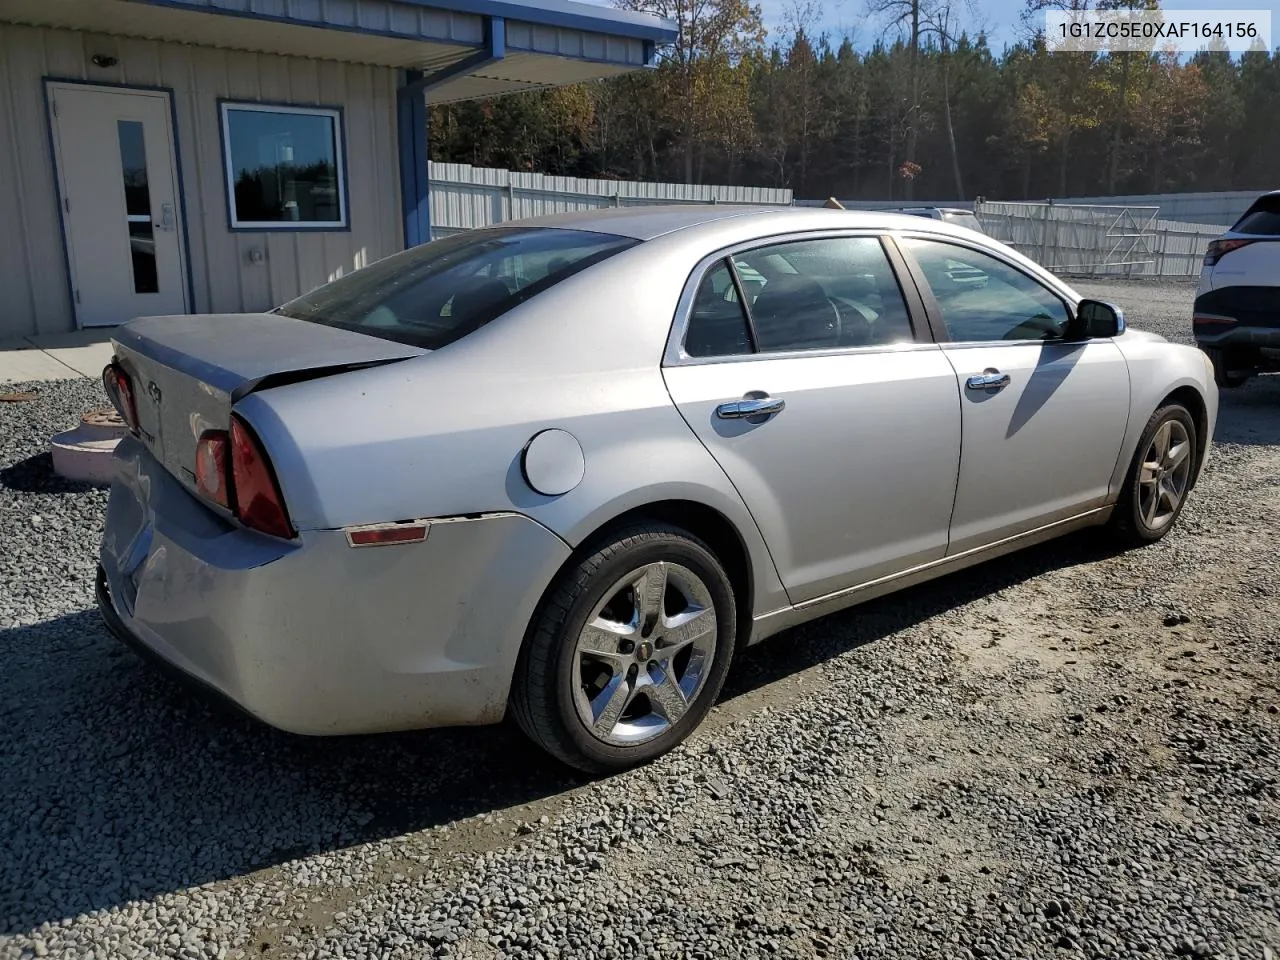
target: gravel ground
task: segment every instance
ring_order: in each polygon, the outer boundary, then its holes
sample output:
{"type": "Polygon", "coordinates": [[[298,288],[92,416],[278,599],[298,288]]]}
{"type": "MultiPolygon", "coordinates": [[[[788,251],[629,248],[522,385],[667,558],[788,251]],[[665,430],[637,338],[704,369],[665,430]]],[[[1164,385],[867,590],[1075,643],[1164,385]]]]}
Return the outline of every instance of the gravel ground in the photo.
{"type": "MultiPolygon", "coordinates": [[[[91,580],[105,493],[58,483],[41,453],[49,435],[104,399],[95,383],[37,384],[38,400],[0,407],[0,957],[760,957],[1210,957],[1273,960],[1280,955],[1280,604],[1275,589],[1280,473],[1280,376],[1224,394],[1215,455],[1176,533],[1155,547],[1115,556],[1086,535],[1057,542],[810,624],[746,653],[705,727],[682,749],[647,768],[593,784],[554,767],[507,728],[311,741],[273,732],[161,679],[108,637],[91,606],[91,580]]],[[[1122,303],[1133,325],[1186,339],[1191,287],[1081,283],[1082,292],[1122,303]]]]}

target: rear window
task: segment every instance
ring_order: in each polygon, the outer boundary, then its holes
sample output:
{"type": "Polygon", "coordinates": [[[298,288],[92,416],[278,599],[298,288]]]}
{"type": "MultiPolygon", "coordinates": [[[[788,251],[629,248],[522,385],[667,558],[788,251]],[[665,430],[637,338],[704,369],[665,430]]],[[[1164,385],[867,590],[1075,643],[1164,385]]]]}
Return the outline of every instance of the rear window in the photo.
{"type": "Polygon", "coordinates": [[[962,211],[953,212],[948,211],[943,213],[943,217],[944,221],[978,232],[983,232],[980,222],[974,214],[962,211]]]}
{"type": "Polygon", "coordinates": [[[1258,199],[1232,229],[1234,232],[1255,235],[1280,236],[1280,196],[1266,196],[1258,199]]]}
{"type": "Polygon", "coordinates": [[[434,241],[391,256],[325,285],[276,309],[277,314],[342,328],[429,349],[438,349],[462,338],[521,303],[579,271],[639,242],[633,239],[598,233],[548,228],[496,228],[469,232],[434,241]]]}

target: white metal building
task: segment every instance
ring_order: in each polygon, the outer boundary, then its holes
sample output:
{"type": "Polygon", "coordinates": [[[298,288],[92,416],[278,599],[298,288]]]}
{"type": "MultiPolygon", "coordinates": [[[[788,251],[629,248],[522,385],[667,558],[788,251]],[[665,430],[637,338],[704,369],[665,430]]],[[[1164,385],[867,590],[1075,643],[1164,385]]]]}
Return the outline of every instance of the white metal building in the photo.
{"type": "Polygon", "coordinates": [[[562,0],[317,0],[0,0],[0,339],[115,324],[139,315],[265,309],[390,253],[430,238],[426,104],[487,97],[613,75],[653,64],[655,45],[675,39],[674,25],[655,17],[562,0]]]}

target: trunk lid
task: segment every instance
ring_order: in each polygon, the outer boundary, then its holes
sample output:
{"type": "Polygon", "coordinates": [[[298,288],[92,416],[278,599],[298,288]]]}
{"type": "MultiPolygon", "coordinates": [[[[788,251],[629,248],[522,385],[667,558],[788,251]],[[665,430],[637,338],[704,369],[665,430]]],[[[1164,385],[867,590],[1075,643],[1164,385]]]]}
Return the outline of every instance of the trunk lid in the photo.
{"type": "Polygon", "coordinates": [[[195,451],[198,438],[206,429],[228,430],[233,404],[254,390],[407,359],[427,353],[425,349],[275,314],[217,314],[140,318],[118,328],[112,340],[116,358],[131,379],[142,441],[162,464],[189,489],[195,490],[195,451]]]}

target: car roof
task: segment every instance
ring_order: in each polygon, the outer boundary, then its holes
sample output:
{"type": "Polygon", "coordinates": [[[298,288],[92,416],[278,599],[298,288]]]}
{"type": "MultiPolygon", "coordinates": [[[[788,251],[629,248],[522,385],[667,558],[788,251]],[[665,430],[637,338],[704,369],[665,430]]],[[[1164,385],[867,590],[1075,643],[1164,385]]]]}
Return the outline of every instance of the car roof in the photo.
{"type": "Polygon", "coordinates": [[[710,228],[729,220],[769,222],[770,231],[785,232],[793,226],[799,230],[827,227],[834,228],[890,229],[906,225],[915,226],[919,218],[894,212],[834,210],[825,208],[718,204],[662,204],[658,205],[600,209],[549,215],[501,223],[501,227],[541,227],[584,230],[648,241],[674,232],[710,228]]]}

